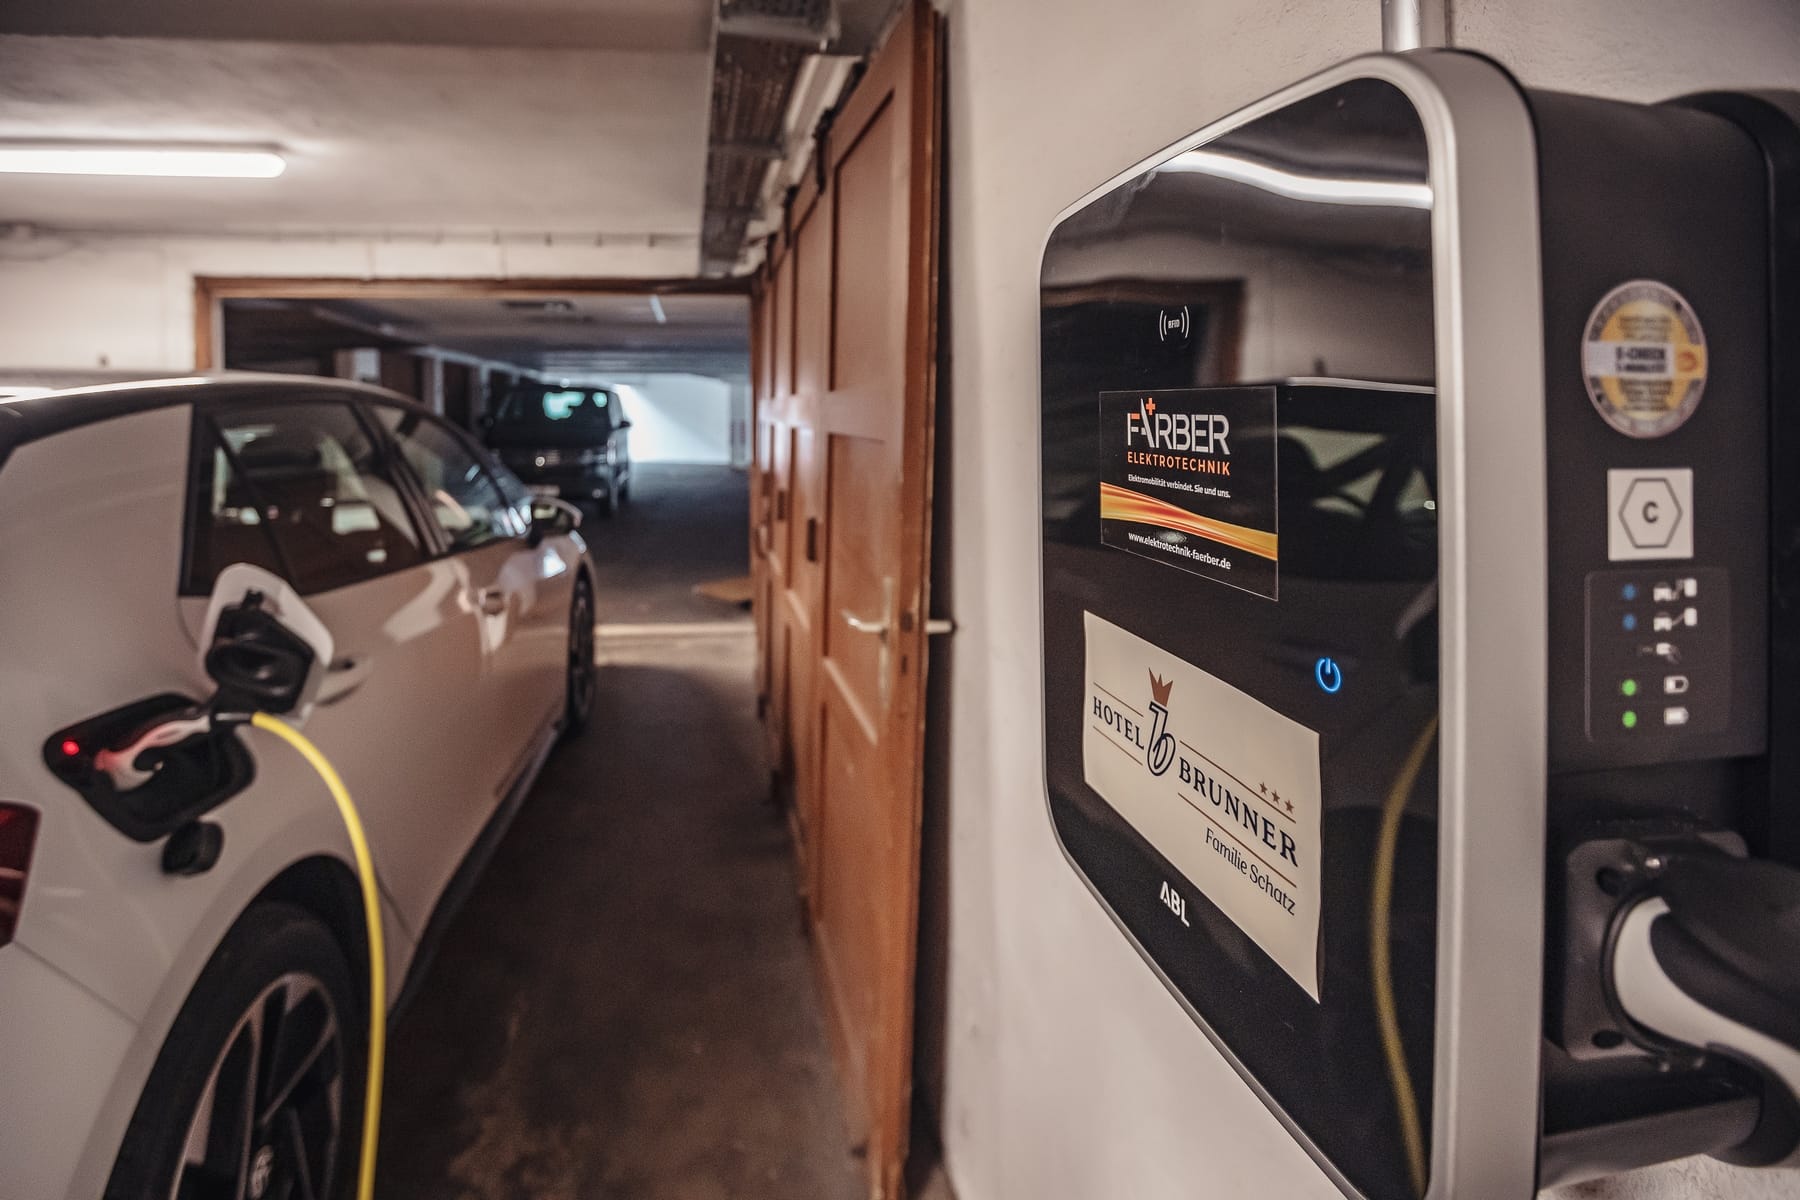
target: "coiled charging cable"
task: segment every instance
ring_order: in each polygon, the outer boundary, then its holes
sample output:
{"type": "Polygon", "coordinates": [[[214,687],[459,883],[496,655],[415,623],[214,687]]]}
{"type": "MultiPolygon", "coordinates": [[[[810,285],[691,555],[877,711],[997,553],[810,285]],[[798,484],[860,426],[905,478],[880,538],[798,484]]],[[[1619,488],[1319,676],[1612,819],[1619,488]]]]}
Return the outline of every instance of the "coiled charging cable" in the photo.
{"type": "Polygon", "coordinates": [[[372,858],[361,820],[348,791],[330,762],[311,740],[280,719],[258,711],[251,718],[251,724],[278,737],[294,748],[318,774],[336,803],[351,842],[360,883],[367,928],[370,990],[367,1073],[357,1200],[373,1200],[385,1053],[386,1013],[386,966],[379,893],[372,858]]]}

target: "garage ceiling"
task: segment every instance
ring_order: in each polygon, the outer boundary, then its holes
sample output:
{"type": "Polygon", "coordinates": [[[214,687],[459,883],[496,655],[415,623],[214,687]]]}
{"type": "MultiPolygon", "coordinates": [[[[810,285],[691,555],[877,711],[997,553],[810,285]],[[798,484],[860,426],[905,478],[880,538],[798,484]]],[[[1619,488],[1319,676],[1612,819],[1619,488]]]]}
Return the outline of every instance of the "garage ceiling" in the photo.
{"type": "Polygon", "coordinates": [[[178,180],[0,176],[0,222],[140,233],[534,236],[697,240],[701,217],[709,99],[711,7],[705,0],[214,0],[5,0],[1,12],[0,137],[274,143],[288,157],[288,172],[278,180],[178,180]],[[19,32],[129,36],[23,36],[19,32]]]}
{"type": "Polygon", "coordinates": [[[848,71],[827,71],[833,85],[795,89],[824,49],[840,65],[870,48],[898,0],[0,0],[0,138],[273,145],[288,159],[287,173],[275,180],[201,180],[0,175],[0,235],[10,225],[85,234],[375,238],[657,246],[711,275],[741,269],[746,230],[780,195],[771,160],[801,154],[848,71]]]}
{"type": "MultiPolygon", "coordinates": [[[[680,372],[741,379],[748,376],[748,300],[742,295],[687,294],[603,295],[573,293],[561,296],[302,301],[283,302],[291,317],[278,321],[271,301],[227,302],[226,330],[229,343],[243,336],[261,342],[269,355],[282,358],[308,347],[328,349],[360,345],[429,345],[558,376],[593,378],[645,373],[680,372]]],[[[238,355],[252,351],[251,345],[239,344],[238,355]]]]}
{"type": "Polygon", "coordinates": [[[704,53],[709,49],[712,10],[707,0],[130,0],[8,0],[0,25],[7,33],[485,47],[545,48],[704,53]]]}

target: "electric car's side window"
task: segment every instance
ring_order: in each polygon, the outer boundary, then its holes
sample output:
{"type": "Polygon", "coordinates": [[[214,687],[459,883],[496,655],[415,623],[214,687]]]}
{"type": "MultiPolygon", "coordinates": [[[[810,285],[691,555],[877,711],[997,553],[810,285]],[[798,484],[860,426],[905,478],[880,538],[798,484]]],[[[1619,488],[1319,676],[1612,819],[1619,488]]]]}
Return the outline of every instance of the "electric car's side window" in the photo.
{"type": "Polygon", "coordinates": [[[509,502],[478,456],[448,429],[414,411],[383,404],[374,409],[380,421],[392,432],[403,458],[422,485],[434,516],[455,551],[521,535],[526,530],[516,506],[509,502]]]}
{"type": "Polygon", "coordinates": [[[224,531],[244,542],[240,529],[259,525],[272,540],[284,574],[303,594],[336,588],[424,561],[425,552],[398,487],[388,474],[371,433],[347,404],[335,402],[295,402],[257,407],[233,407],[214,416],[218,440],[213,491],[208,535],[214,542],[213,561],[200,565],[209,579],[235,558],[217,558],[217,542],[224,531]]]}
{"type": "Polygon", "coordinates": [[[264,516],[266,507],[240,471],[225,444],[209,424],[201,444],[196,512],[192,525],[188,590],[193,593],[209,593],[221,569],[233,563],[249,563],[282,575],[286,571],[264,516]]]}

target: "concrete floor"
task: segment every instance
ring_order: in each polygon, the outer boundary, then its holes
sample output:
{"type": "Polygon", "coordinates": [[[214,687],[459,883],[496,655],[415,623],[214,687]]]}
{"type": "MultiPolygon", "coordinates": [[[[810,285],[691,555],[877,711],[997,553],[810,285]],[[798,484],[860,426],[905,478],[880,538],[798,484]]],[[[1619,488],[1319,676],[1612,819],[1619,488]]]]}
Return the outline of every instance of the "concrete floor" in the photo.
{"type": "Polygon", "coordinates": [[[694,585],[749,573],[748,484],[746,473],[729,467],[640,464],[634,468],[627,505],[611,518],[589,514],[581,529],[599,573],[598,615],[601,626],[664,622],[750,621],[749,611],[694,593],[694,585]]]}
{"type": "MultiPolygon", "coordinates": [[[[863,1195],[859,1163],[851,1155],[802,932],[784,821],[766,800],[767,773],[754,714],[749,630],[695,636],[672,624],[668,634],[603,642],[599,706],[587,732],[560,748],[447,937],[415,1003],[398,1024],[390,1051],[378,1194],[388,1200],[847,1200],[863,1195]]],[[[666,468],[639,476],[635,506],[595,529],[594,554],[602,569],[601,620],[716,620],[735,611],[685,593],[692,581],[743,567],[742,475],[666,468]]]]}

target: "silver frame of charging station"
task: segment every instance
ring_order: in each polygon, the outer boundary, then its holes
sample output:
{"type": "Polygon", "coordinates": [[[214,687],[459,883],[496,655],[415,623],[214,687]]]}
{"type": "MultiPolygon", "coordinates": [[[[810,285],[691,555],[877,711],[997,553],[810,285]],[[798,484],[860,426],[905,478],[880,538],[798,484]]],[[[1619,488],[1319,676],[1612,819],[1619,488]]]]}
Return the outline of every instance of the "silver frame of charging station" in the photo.
{"type": "MultiPolygon", "coordinates": [[[[1535,136],[1525,100],[1511,77],[1488,60],[1451,50],[1356,58],[1265,98],[1183,139],[1114,177],[1059,213],[1039,250],[1040,273],[1050,234],[1078,210],[1172,158],[1303,98],[1355,79],[1376,78],[1400,88],[1420,114],[1428,143],[1437,383],[1440,660],[1439,809],[1436,1024],[1429,1199],[1530,1197],[1536,1190],[1539,1126],[1546,832],[1547,542],[1541,253],[1535,136]]],[[[1207,1036],[1346,1195],[1359,1195],[1172,984],[1057,837],[1059,848],[1091,892],[1207,1036]]]]}

